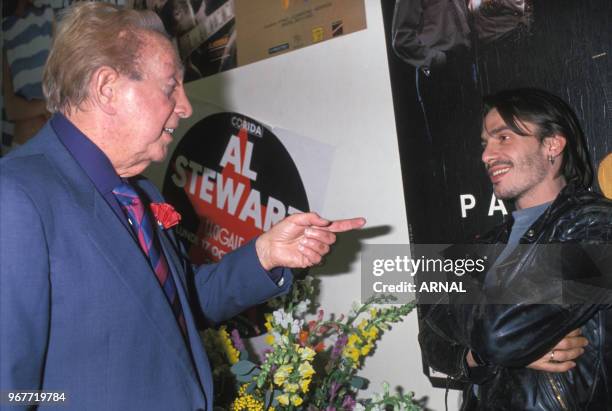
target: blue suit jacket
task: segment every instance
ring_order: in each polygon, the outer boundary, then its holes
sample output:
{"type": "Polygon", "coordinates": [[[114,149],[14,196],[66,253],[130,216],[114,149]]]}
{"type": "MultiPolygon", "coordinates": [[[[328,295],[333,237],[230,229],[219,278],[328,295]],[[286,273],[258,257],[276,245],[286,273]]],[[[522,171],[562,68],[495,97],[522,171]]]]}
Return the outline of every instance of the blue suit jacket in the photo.
{"type": "MultiPolygon", "coordinates": [[[[89,410],[212,410],[212,383],[210,366],[199,337],[188,300],[186,276],[190,269],[171,231],[158,230],[158,234],[176,283],[188,330],[190,351],[186,346],[174,316],[150,266],[131,234],[58,139],[48,124],[36,138],[0,161],[0,391],[32,389],[66,392],[67,404],[60,409],[89,410]]],[[[221,263],[199,267],[194,282],[199,305],[207,318],[214,322],[228,318],[253,305],[285,292],[291,284],[290,271],[285,269],[283,287],[277,286],[261,266],[252,242],[225,257],[221,263]]],[[[150,182],[142,179],[141,187],[155,203],[163,201],[160,193],[150,182]]]]}

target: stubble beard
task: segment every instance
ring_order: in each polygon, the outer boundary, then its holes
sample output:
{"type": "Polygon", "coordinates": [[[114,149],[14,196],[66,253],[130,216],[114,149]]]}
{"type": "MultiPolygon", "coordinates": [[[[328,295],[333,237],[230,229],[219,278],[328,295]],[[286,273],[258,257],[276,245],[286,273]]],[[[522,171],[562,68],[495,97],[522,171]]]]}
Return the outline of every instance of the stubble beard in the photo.
{"type": "Polygon", "coordinates": [[[509,184],[503,185],[503,181],[493,187],[496,198],[503,200],[511,200],[518,201],[544,180],[548,172],[547,168],[546,159],[542,159],[540,152],[535,152],[524,157],[516,163],[512,163],[513,166],[510,172],[515,175],[507,177],[514,178],[509,184]]]}

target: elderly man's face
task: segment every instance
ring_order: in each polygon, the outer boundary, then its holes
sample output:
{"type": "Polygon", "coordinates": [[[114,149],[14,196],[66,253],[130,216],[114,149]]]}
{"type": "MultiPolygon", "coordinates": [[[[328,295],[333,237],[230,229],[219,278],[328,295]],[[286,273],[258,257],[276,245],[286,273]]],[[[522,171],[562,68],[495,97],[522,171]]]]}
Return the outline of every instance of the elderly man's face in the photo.
{"type": "Polygon", "coordinates": [[[129,170],[128,174],[119,172],[124,177],[139,174],[153,161],[163,161],[167,154],[167,148],[172,140],[172,134],[182,118],[191,116],[192,109],[183,89],[183,73],[175,51],[170,42],[160,36],[148,35],[144,46],[140,63],[140,68],[144,79],[134,80],[122,75],[119,91],[116,129],[120,134],[116,140],[121,147],[123,160],[119,170],[129,170]]]}

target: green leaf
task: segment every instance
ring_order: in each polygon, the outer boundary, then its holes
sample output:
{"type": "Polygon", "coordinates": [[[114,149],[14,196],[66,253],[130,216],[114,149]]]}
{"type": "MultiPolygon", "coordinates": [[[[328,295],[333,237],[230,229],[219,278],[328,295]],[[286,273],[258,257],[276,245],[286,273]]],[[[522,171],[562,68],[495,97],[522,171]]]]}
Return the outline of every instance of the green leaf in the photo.
{"type": "Polygon", "coordinates": [[[271,402],[273,398],[273,393],[272,389],[268,389],[265,394],[264,403],[264,409],[268,409],[271,406],[271,402]]]}
{"type": "Polygon", "coordinates": [[[258,368],[254,368],[250,373],[243,375],[236,375],[236,380],[240,382],[250,382],[256,378],[261,372],[258,368]]]}
{"type": "Polygon", "coordinates": [[[256,379],[257,386],[258,388],[262,388],[263,387],[265,383],[265,379],[263,379],[260,377],[256,379]]]}
{"type": "Polygon", "coordinates": [[[236,380],[241,383],[244,383],[251,382],[252,379],[250,374],[246,374],[248,375],[236,375],[236,380]]]}
{"type": "Polygon", "coordinates": [[[359,390],[363,389],[367,384],[368,382],[369,381],[364,378],[357,376],[353,376],[350,382],[351,386],[358,390],[359,390]]]}
{"type": "Polygon", "coordinates": [[[238,376],[250,374],[253,370],[253,369],[257,368],[257,365],[250,361],[246,360],[241,360],[231,366],[231,372],[237,376],[238,376]]]}

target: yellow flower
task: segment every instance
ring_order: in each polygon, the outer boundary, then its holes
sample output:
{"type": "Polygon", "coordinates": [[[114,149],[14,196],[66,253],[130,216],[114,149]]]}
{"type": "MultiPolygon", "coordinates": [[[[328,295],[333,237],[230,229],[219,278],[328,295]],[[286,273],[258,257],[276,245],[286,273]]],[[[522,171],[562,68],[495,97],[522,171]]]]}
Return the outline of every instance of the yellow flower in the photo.
{"type": "Polygon", "coordinates": [[[364,319],[359,323],[358,328],[360,331],[364,331],[367,325],[368,325],[368,321],[364,319]]]}
{"type": "Polygon", "coordinates": [[[247,393],[248,385],[249,384],[242,384],[240,387],[238,392],[239,396],[242,396],[246,394],[247,393]]]}
{"type": "Polygon", "coordinates": [[[239,354],[235,349],[233,350],[228,350],[227,355],[228,355],[228,359],[230,363],[230,364],[234,364],[238,362],[239,360],[239,354]]]}
{"type": "Polygon", "coordinates": [[[356,343],[361,343],[362,341],[360,337],[356,334],[350,334],[348,338],[347,346],[355,346],[356,343]]]}
{"type": "Polygon", "coordinates": [[[295,383],[286,383],[284,387],[284,391],[291,393],[294,393],[298,391],[299,387],[299,385],[295,383]]]}
{"type": "Polygon", "coordinates": [[[379,329],[375,326],[373,325],[368,328],[367,331],[364,331],[364,335],[370,340],[373,340],[377,338],[379,334],[379,329]]]}
{"type": "Polygon", "coordinates": [[[360,355],[360,351],[357,349],[353,347],[346,347],[343,352],[344,356],[350,359],[356,364],[359,360],[360,355]]]}
{"type": "Polygon", "coordinates": [[[298,406],[302,404],[303,403],[303,399],[300,396],[296,395],[292,395],[291,398],[291,403],[296,406],[298,406]]]}
{"type": "Polygon", "coordinates": [[[227,357],[231,364],[234,364],[239,361],[240,354],[238,350],[234,347],[232,342],[227,331],[226,326],[221,326],[218,332],[220,338],[227,357]]]}
{"type": "Polygon", "coordinates": [[[265,317],[266,321],[264,325],[268,332],[272,330],[272,321],[273,317],[272,314],[268,313],[264,315],[266,316],[265,317]]]}
{"type": "Polygon", "coordinates": [[[316,354],[314,350],[309,347],[305,347],[301,348],[301,346],[298,350],[300,357],[303,361],[312,361],[315,355],[316,354]]]}
{"type": "Polygon", "coordinates": [[[370,315],[373,319],[374,318],[378,315],[379,311],[377,308],[371,308],[370,311],[370,315]]]}
{"type": "Polygon", "coordinates": [[[293,366],[289,365],[283,365],[279,367],[279,369],[275,372],[274,377],[274,383],[279,386],[283,385],[286,380],[293,370],[293,366]]]}
{"type": "Polygon", "coordinates": [[[287,394],[281,394],[276,398],[280,405],[289,405],[289,395],[287,394]]]}
{"type": "Polygon", "coordinates": [[[230,409],[233,411],[263,411],[263,402],[256,400],[252,395],[248,394],[246,395],[242,395],[237,398],[231,406],[230,409]]]}
{"type": "Polygon", "coordinates": [[[264,405],[262,401],[256,399],[255,395],[247,393],[247,389],[250,384],[243,384],[238,391],[238,397],[230,407],[230,411],[264,411],[264,405]]]}
{"type": "Polygon", "coordinates": [[[308,361],[303,363],[299,365],[298,371],[301,377],[304,378],[310,378],[315,372],[315,371],[308,361]]]}
{"type": "Polygon", "coordinates": [[[311,379],[309,378],[307,378],[300,381],[300,385],[302,392],[307,393],[309,390],[309,385],[311,381],[311,379]]]}
{"type": "Polygon", "coordinates": [[[269,345],[273,345],[275,341],[275,337],[271,334],[267,334],[265,337],[265,342],[269,345]]]}
{"type": "Polygon", "coordinates": [[[361,355],[366,356],[367,356],[373,347],[373,346],[370,342],[362,347],[360,351],[361,355]]]}

